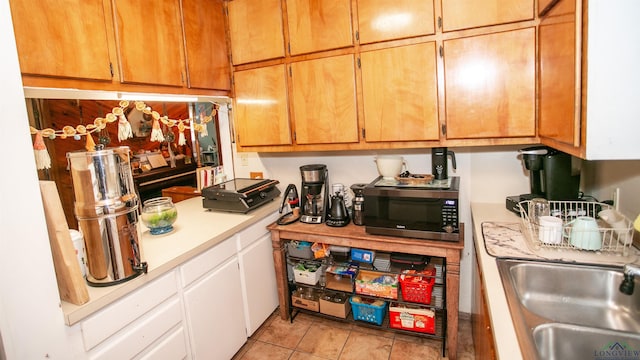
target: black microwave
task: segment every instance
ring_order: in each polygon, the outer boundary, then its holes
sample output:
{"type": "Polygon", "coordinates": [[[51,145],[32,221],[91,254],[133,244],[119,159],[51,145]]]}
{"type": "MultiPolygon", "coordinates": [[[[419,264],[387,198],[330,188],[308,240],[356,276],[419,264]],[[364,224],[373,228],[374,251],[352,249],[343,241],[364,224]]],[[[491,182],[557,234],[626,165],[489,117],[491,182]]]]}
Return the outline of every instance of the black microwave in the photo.
{"type": "Polygon", "coordinates": [[[459,241],[459,177],[450,177],[445,185],[429,187],[399,186],[380,186],[380,177],[367,185],[364,190],[364,223],[366,232],[370,234],[406,237],[434,240],[459,241]]]}

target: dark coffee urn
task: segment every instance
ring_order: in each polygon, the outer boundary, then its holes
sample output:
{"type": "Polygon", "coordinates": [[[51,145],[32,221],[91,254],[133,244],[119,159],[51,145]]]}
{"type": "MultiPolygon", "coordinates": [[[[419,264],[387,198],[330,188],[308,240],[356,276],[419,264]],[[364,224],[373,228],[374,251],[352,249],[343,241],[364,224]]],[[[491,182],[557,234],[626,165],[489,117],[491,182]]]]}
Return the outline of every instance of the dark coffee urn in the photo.
{"type": "Polygon", "coordinates": [[[455,153],[449,150],[445,147],[440,147],[436,148],[432,148],[432,173],[434,176],[434,180],[448,180],[448,156],[450,155],[452,159],[452,163],[453,169],[456,169],[455,153]]]}

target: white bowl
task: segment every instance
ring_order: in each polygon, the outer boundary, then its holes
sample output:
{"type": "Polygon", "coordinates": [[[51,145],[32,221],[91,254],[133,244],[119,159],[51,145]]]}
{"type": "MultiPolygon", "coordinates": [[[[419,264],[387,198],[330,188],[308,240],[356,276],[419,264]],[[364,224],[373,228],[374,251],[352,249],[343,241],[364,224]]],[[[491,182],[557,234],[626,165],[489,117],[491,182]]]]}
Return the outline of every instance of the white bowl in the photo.
{"type": "Polygon", "coordinates": [[[404,165],[406,164],[402,156],[384,155],[378,155],[375,160],[379,174],[385,179],[393,179],[401,173],[404,165]]]}

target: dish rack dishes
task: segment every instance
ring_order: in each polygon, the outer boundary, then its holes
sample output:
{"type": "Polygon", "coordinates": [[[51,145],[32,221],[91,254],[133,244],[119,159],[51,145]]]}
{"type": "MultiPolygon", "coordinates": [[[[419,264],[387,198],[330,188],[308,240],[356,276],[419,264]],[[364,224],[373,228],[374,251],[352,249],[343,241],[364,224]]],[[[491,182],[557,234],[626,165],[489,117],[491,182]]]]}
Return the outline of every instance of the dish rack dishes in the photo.
{"type": "Polygon", "coordinates": [[[562,219],[561,235],[558,241],[545,242],[540,239],[548,239],[545,235],[541,235],[541,230],[548,231],[530,219],[528,212],[530,200],[519,202],[522,228],[525,238],[533,249],[560,249],[580,252],[599,253],[627,256],[632,245],[634,230],[632,221],[624,217],[621,223],[613,227],[598,216],[602,210],[613,209],[610,205],[597,202],[573,201],[549,201],[550,215],[562,219]],[[571,236],[577,232],[586,234],[587,230],[574,229],[575,219],[586,217],[595,219],[598,228],[588,230],[591,236],[596,236],[598,240],[598,246],[582,246],[580,242],[572,241],[571,236]]]}

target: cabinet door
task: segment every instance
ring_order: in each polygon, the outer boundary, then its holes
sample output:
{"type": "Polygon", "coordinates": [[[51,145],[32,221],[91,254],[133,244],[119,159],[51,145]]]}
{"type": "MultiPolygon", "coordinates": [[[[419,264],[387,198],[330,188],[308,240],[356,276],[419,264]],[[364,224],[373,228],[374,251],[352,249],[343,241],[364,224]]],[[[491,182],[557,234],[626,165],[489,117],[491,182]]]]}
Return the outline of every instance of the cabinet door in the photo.
{"type": "Polygon", "coordinates": [[[231,359],[247,340],[245,326],[238,260],[235,257],[206,275],[200,280],[184,291],[185,307],[191,342],[193,359],[231,359]]]}
{"type": "Polygon", "coordinates": [[[296,144],[322,144],[358,142],[358,131],[356,105],[354,59],[352,54],[291,63],[292,79],[292,113],[294,118],[296,138],[296,144]]]}
{"type": "Polygon", "coordinates": [[[278,306],[278,295],[273,256],[272,252],[271,235],[266,233],[263,237],[239,253],[239,259],[245,309],[245,317],[247,329],[247,335],[251,336],[278,306]]]}
{"type": "Polygon", "coordinates": [[[530,0],[482,0],[478,1],[462,0],[444,0],[442,3],[443,31],[449,31],[507,23],[519,21],[530,20],[534,19],[534,1],[530,0]]]}
{"type": "Polygon", "coordinates": [[[439,133],[438,128],[436,62],[435,42],[412,45],[366,52],[361,53],[362,84],[363,88],[364,118],[367,141],[393,141],[438,140],[439,133]]]}
{"type": "Polygon", "coordinates": [[[538,131],[539,136],[556,140],[574,146],[580,146],[580,113],[577,106],[576,81],[577,56],[575,15],[575,0],[565,0],[560,3],[549,16],[542,20],[539,29],[539,59],[540,63],[539,78],[539,108],[538,131]],[[554,11],[562,8],[569,11],[569,17],[566,11],[554,11]],[[565,9],[567,5],[573,9],[565,9]]]}
{"type": "Polygon", "coordinates": [[[100,80],[111,80],[112,76],[106,21],[112,17],[106,15],[102,0],[69,0],[62,2],[54,0],[17,0],[10,2],[17,47],[20,62],[21,72],[25,74],[100,80]]]}
{"type": "Polygon", "coordinates": [[[194,88],[230,90],[230,68],[225,30],[223,0],[182,0],[183,19],[188,77],[188,87],[194,88]]]}
{"type": "Polygon", "coordinates": [[[473,266],[473,273],[474,277],[473,288],[472,313],[471,317],[472,325],[472,331],[475,354],[475,359],[482,360],[490,360],[496,358],[495,353],[493,334],[491,324],[488,308],[485,299],[485,291],[478,262],[476,257],[474,257],[473,266]]]}
{"type": "Polygon", "coordinates": [[[445,84],[446,104],[446,133],[448,139],[493,138],[535,136],[535,28],[528,28],[506,32],[444,41],[445,84]]]}
{"type": "Polygon", "coordinates": [[[266,67],[234,72],[235,92],[235,120],[238,143],[243,146],[276,145],[286,145],[291,144],[291,134],[288,113],[287,100],[286,69],[284,64],[266,67]]]}
{"type": "Polygon", "coordinates": [[[287,0],[287,13],[290,42],[290,53],[294,55],[344,47],[353,45],[351,14],[351,0],[287,0]]]}
{"type": "Polygon", "coordinates": [[[359,0],[357,3],[358,10],[359,40],[361,44],[418,36],[434,34],[435,30],[434,23],[434,7],[433,0],[359,0]]]}
{"type": "Polygon", "coordinates": [[[232,54],[232,64],[241,64],[263,60],[284,57],[284,45],[281,0],[234,0],[228,2],[229,32],[232,54]]]}
{"type": "Polygon", "coordinates": [[[137,83],[176,86],[183,87],[184,71],[183,39],[180,15],[179,0],[114,0],[114,10],[121,75],[121,82],[126,83],[137,83]]]}

